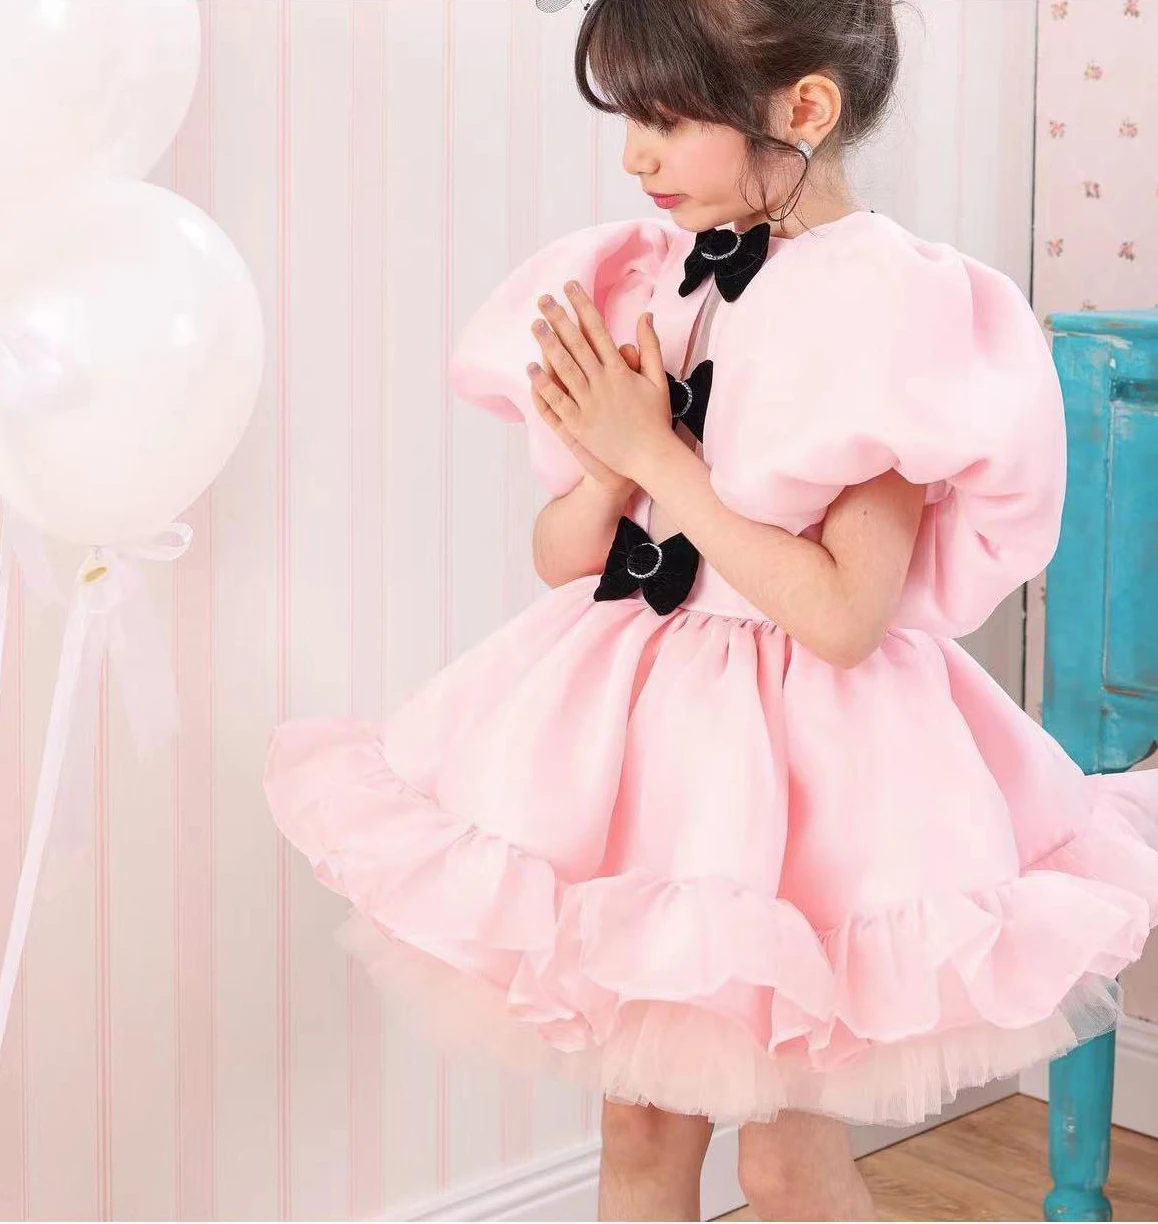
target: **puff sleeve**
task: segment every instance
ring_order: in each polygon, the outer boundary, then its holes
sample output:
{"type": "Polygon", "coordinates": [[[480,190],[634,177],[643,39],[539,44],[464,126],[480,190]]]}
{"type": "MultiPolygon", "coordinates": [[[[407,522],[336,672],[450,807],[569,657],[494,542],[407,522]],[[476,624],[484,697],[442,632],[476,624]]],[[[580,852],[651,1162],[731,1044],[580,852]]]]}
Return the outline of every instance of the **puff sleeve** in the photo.
{"type": "Polygon", "coordinates": [[[540,416],[533,402],[526,365],[542,356],[530,326],[539,315],[538,298],[549,291],[573,314],[562,287],[567,280],[576,279],[599,309],[618,345],[636,341],[639,316],[648,308],[659,272],[679,230],[671,223],[660,220],[638,219],[600,224],[570,233],[552,242],[517,266],[491,293],[468,321],[453,351],[449,367],[450,389],[464,400],[488,410],[507,423],[525,422],[531,467],[544,487],[555,497],[568,492],[582,478],[582,466],[540,416]]]}
{"type": "Polygon", "coordinates": [[[1010,277],[943,244],[918,240],[887,219],[872,217],[852,233],[808,239],[812,246],[781,262],[780,275],[757,281],[767,299],[744,313],[718,364],[713,399],[738,405],[734,426],[714,439],[712,482],[721,498],[742,513],[798,532],[818,522],[841,490],[895,468],[909,481],[927,486],[926,504],[895,624],[956,638],[977,629],[1004,597],[1045,568],[1058,543],[1065,480],[1066,449],[1062,392],[1045,335],[1023,294],[1010,277]]]}

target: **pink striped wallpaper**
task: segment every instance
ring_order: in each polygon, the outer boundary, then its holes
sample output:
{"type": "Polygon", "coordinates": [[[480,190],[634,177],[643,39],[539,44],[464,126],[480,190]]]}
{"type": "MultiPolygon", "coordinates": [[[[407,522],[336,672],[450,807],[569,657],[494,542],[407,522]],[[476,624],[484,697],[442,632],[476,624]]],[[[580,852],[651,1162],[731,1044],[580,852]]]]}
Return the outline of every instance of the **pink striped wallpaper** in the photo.
{"type": "MultiPolygon", "coordinates": [[[[383,715],[448,660],[521,608],[537,589],[528,550],[537,501],[518,433],[451,401],[444,375],[453,336],[507,269],[559,233],[651,209],[622,170],[619,124],[587,113],[571,84],[571,53],[582,6],[548,18],[524,0],[201,0],[204,68],[187,122],[153,177],[212,213],[244,254],[263,298],[269,361],[254,420],[229,468],[187,516],[196,540],[181,563],[148,573],[158,613],[170,627],[183,724],[174,746],[139,762],[120,710],[115,674],[103,690],[92,794],[93,851],[69,889],[39,900],[0,1065],[0,1218],[367,1218],[408,1213],[596,1138],[599,1103],[562,1084],[535,1083],[414,1045],[331,939],[346,910],[276,835],[260,790],[268,731],[286,715],[383,715]]],[[[1024,280],[1028,269],[1033,15],[1020,0],[940,0],[906,30],[911,50],[896,121],[857,162],[866,200],[932,237],[948,237],[1024,280]]],[[[17,587],[0,691],[0,915],[11,911],[64,618],[17,587]]],[[[973,643],[1002,680],[1017,686],[1021,649],[1012,612],[973,643]]],[[[60,547],[52,553],[65,577],[76,558],[60,547]]]]}
{"type": "MultiPolygon", "coordinates": [[[[18,574],[13,578],[8,615],[8,624],[0,667],[0,876],[0,900],[9,916],[14,899],[23,845],[22,817],[28,806],[24,754],[23,690],[25,681],[22,651],[25,615],[23,586],[18,574]]],[[[29,1189],[25,1170],[29,1138],[27,1086],[28,1048],[28,1018],[27,995],[23,985],[26,968],[13,998],[4,1047],[0,1052],[0,1212],[6,1219],[29,1217],[29,1189]]],[[[6,932],[9,918],[3,920],[6,932]]]]}

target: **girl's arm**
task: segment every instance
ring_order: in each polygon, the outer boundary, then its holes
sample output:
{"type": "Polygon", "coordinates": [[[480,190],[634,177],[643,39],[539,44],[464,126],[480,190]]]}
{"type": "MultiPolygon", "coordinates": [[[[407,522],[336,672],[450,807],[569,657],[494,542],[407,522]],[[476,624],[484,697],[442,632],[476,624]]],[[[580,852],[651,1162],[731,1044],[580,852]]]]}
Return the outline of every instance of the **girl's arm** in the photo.
{"type": "Polygon", "coordinates": [[[602,573],[619,520],[635,488],[630,481],[622,482],[622,489],[611,490],[586,472],[580,482],[566,494],[547,503],[536,517],[533,535],[533,553],[536,572],[552,588],[581,576],[602,573]]]}
{"type": "Polygon", "coordinates": [[[736,513],[721,502],[709,481],[709,468],[676,437],[662,436],[641,458],[635,477],[723,578],[790,636],[815,655],[836,666],[851,668],[865,660],[879,645],[893,617],[906,578],[925,498],[924,486],[911,484],[891,470],[865,483],[847,488],[829,507],[818,542],[736,513]]]}

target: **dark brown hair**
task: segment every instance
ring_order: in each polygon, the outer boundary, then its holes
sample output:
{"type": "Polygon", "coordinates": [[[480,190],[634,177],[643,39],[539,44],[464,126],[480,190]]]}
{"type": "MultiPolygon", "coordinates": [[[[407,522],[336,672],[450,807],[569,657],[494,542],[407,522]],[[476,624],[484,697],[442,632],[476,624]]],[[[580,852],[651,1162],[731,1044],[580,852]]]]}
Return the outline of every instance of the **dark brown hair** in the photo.
{"type": "Polygon", "coordinates": [[[645,126],[669,131],[677,118],[732,127],[746,137],[748,158],[741,183],[760,182],[772,161],[786,154],[804,163],[800,180],[780,207],[782,217],[794,208],[809,168],[799,149],[767,132],[769,110],[779,94],[813,72],[830,76],[841,90],[842,108],[839,122],[818,153],[819,157],[861,140],[878,126],[887,111],[899,68],[899,43],[892,0],[593,0],[579,29],[574,68],[580,92],[593,107],[607,113],[624,115],[645,126]],[[588,66],[604,97],[596,93],[588,80],[588,66]]]}

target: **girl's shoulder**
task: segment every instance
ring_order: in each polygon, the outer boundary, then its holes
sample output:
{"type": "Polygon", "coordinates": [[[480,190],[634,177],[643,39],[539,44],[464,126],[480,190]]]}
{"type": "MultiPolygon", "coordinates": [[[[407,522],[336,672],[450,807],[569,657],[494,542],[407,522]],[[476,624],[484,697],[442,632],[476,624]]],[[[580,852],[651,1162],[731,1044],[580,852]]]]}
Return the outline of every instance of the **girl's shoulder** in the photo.
{"type": "Polygon", "coordinates": [[[777,241],[765,268],[753,283],[752,303],[758,312],[792,294],[823,301],[831,321],[854,323],[875,331],[894,327],[901,321],[922,331],[1012,310],[1023,317],[1033,313],[1023,291],[1011,276],[947,242],[919,236],[886,214],[865,209],[813,228],[796,238],[777,241]]]}
{"type": "Polygon", "coordinates": [[[991,418],[999,402],[1002,426],[1026,425],[1041,413],[1056,414],[1055,377],[1047,338],[1025,294],[1010,276],[946,242],[921,238],[883,214],[866,211],[849,215],[794,239],[782,240],[736,306],[720,343],[721,363],[756,381],[823,404],[847,395],[851,384],[862,389],[855,402],[860,420],[868,412],[893,416],[901,399],[914,404],[953,401],[969,418],[991,418]]]}

